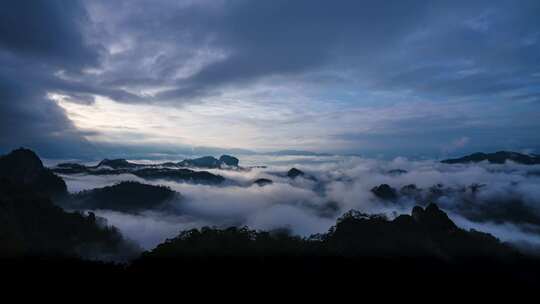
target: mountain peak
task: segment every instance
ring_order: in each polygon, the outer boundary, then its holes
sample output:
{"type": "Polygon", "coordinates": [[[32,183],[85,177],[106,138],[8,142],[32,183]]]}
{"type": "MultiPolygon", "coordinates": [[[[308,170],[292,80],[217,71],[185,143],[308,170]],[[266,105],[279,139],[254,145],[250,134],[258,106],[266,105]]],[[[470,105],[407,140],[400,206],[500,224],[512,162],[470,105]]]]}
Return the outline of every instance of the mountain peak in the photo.
{"type": "Polygon", "coordinates": [[[239,159],[230,155],[222,155],[219,159],[220,162],[228,166],[237,167],[239,163],[239,159]]]}
{"type": "Polygon", "coordinates": [[[65,183],[61,178],[57,176],[48,169],[44,167],[42,161],[34,151],[24,148],[19,148],[6,155],[0,157],[0,177],[15,182],[21,183],[34,188],[38,192],[53,195],[65,194],[68,191],[65,183]]]}
{"type": "Polygon", "coordinates": [[[457,229],[457,227],[453,221],[449,218],[447,214],[443,211],[434,203],[430,203],[425,209],[419,206],[415,206],[412,211],[412,216],[415,221],[423,225],[427,226],[431,229],[441,230],[445,230],[445,231],[457,229]]]}
{"type": "Polygon", "coordinates": [[[186,159],[178,163],[177,165],[183,167],[207,168],[211,169],[220,168],[225,166],[232,167],[238,167],[239,159],[235,157],[228,155],[223,155],[218,159],[212,156],[205,156],[193,159],[186,159]]]}
{"type": "Polygon", "coordinates": [[[371,191],[374,195],[384,200],[395,200],[398,198],[396,190],[387,184],[381,184],[381,185],[373,187],[371,191]]]}
{"type": "Polygon", "coordinates": [[[43,163],[35,152],[29,149],[24,148],[20,148],[10,152],[9,154],[3,156],[4,161],[10,163],[12,167],[18,167],[19,170],[28,170],[32,171],[39,170],[43,169],[43,163]]]}
{"type": "Polygon", "coordinates": [[[287,176],[290,178],[296,178],[298,176],[303,176],[304,174],[304,172],[298,169],[293,167],[287,172],[287,176]]]}

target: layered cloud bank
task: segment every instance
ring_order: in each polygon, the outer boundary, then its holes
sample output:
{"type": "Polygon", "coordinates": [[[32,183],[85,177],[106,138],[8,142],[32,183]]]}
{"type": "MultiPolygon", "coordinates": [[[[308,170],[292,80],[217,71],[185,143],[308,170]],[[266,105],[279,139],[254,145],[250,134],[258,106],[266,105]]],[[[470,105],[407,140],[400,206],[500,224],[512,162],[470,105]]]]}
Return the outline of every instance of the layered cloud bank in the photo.
{"type": "Polygon", "coordinates": [[[133,1],[21,0],[1,2],[0,8],[0,151],[5,152],[17,146],[31,147],[46,157],[79,157],[111,156],[114,152],[142,154],[188,151],[195,146],[249,149],[267,151],[287,148],[316,150],[337,153],[361,153],[396,155],[430,155],[506,148],[515,150],[538,149],[540,124],[537,118],[540,96],[538,81],[540,75],[539,2],[534,0],[510,1],[465,1],[437,2],[421,0],[383,2],[370,0],[333,2],[317,0],[280,1],[199,1],[185,0],[133,1]]]}
{"type": "MultiPolygon", "coordinates": [[[[320,156],[255,156],[241,159],[242,163],[266,165],[266,168],[253,168],[247,171],[214,169],[209,171],[226,177],[226,182],[220,186],[198,185],[161,180],[155,180],[149,183],[164,185],[180,193],[181,197],[170,203],[175,207],[166,211],[150,210],[132,214],[100,209],[97,214],[109,219],[109,223],[119,227],[126,236],[137,241],[145,248],[151,248],[167,238],[175,236],[180,230],[204,226],[247,226],[251,228],[268,230],[285,228],[296,234],[305,236],[326,231],[340,215],[351,209],[369,213],[383,213],[390,217],[403,213],[409,213],[414,205],[435,202],[448,213],[457,224],[466,228],[472,228],[492,233],[504,241],[508,241],[528,250],[536,250],[540,244],[540,166],[509,163],[496,165],[487,163],[450,165],[432,161],[413,161],[403,158],[387,161],[354,157],[320,156]],[[304,174],[292,178],[286,174],[292,166],[302,170],[304,174]],[[386,196],[372,189],[383,184],[389,185],[381,188],[389,191],[386,196]],[[252,183],[261,178],[273,181],[262,186],[252,183]]],[[[100,176],[79,174],[63,176],[70,192],[111,185],[121,181],[130,180],[146,183],[150,182],[130,174],[100,176]]]]}

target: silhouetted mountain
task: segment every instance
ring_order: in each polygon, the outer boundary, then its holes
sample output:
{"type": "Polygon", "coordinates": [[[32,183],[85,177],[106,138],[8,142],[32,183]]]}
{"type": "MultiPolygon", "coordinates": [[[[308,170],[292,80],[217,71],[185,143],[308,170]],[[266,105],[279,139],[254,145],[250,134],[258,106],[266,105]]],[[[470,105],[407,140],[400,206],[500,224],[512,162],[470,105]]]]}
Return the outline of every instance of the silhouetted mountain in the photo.
{"type": "Polygon", "coordinates": [[[384,200],[390,200],[388,201],[396,200],[398,197],[396,190],[388,185],[389,184],[382,184],[373,188],[372,187],[371,192],[378,197],[384,200]]]}
{"type": "Polygon", "coordinates": [[[51,171],[44,167],[39,157],[32,151],[28,149],[20,148],[0,157],[0,178],[4,178],[15,183],[20,183],[30,187],[35,191],[47,195],[56,196],[60,196],[67,193],[67,188],[65,182],[51,171]]]}
{"type": "Polygon", "coordinates": [[[405,174],[409,172],[407,170],[399,169],[391,169],[393,170],[389,170],[388,169],[387,174],[396,176],[399,175],[405,174]]]}
{"type": "Polygon", "coordinates": [[[132,163],[124,159],[115,159],[111,160],[107,159],[103,159],[97,166],[97,167],[101,167],[105,166],[110,167],[114,169],[119,169],[124,168],[122,169],[137,168],[143,166],[138,164],[132,163]]]}
{"type": "Polygon", "coordinates": [[[186,159],[178,163],[178,166],[187,167],[193,167],[214,168],[218,168],[220,164],[219,160],[212,156],[206,156],[202,157],[193,159],[186,159]]]}
{"type": "Polygon", "coordinates": [[[203,168],[212,169],[232,167],[238,167],[239,161],[238,159],[232,156],[228,155],[223,155],[218,159],[212,156],[206,156],[198,158],[192,159],[186,159],[176,164],[182,167],[203,168]]]}
{"type": "Polygon", "coordinates": [[[98,165],[92,166],[87,166],[75,163],[62,163],[57,165],[53,170],[58,173],[65,174],[90,173],[95,175],[104,174],[118,174],[128,172],[136,169],[149,168],[165,168],[184,167],[197,168],[216,169],[239,168],[239,159],[229,155],[223,155],[218,159],[212,156],[208,156],[192,159],[186,159],[177,163],[171,162],[152,164],[139,164],[128,161],[124,159],[103,159],[98,165]]]}
{"type": "Polygon", "coordinates": [[[442,163],[452,164],[477,162],[486,161],[490,163],[499,164],[503,164],[509,160],[520,164],[531,165],[536,164],[540,164],[540,157],[536,155],[527,155],[515,152],[501,151],[493,153],[477,153],[471,154],[460,158],[441,160],[442,163]]]}
{"type": "Polygon", "coordinates": [[[51,200],[35,192],[29,184],[18,183],[2,178],[0,182],[0,256],[83,256],[93,258],[107,259],[123,257],[135,254],[135,247],[125,242],[121,235],[116,228],[105,225],[105,220],[97,217],[92,213],[85,215],[76,212],[72,213],[66,212],[59,207],[53,204],[51,200]]]}
{"type": "Polygon", "coordinates": [[[234,167],[238,167],[239,163],[239,159],[235,157],[228,155],[222,155],[219,159],[220,162],[228,166],[234,167]]]}
{"type": "Polygon", "coordinates": [[[52,169],[53,172],[63,174],[71,174],[84,173],[88,171],[88,167],[87,166],[75,163],[61,163],[56,166],[56,167],[52,169]]]}
{"type": "Polygon", "coordinates": [[[442,210],[440,210],[436,204],[430,204],[424,209],[419,206],[415,206],[412,211],[411,215],[414,220],[422,225],[426,226],[428,228],[432,231],[453,231],[459,229],[442,210]]]}
{"type": "Polygon", "coordinates": [[[97,166],[86,166],[78,164],[69,163],[59,164],[53,170],[58,173],[63,174],[79,174],[81,173],[93,175],[107,175],[130,174],[149,180],[162,179],[171,180],[179,182],[187,182],[201,184],[221,184],[225,179],[221,176],[205,171],[198,171],[182,168],[169,168],[177,165],[168,163],[153,165],[146,165],[129,163],[124,160],[104,161],[97,166]],[[100,165],[103,163],[114,166],[114,169],[104,168],[100,165]]]}
{"type": "Polygon", "coordinates": [[[293,179],[299,176],[304,176],[305,174],[304,172],[296,168],[292,168],[287,172],[287,176],[290,178],[294,178],[293,179]]]}
{"type": "Polygon", "coordinates": [[[166,203],[174,199],[180,199],[180,195],[168,187],[143,184],[137,182],[125,181],[112,186],[83,191],[79,193],[72,195],[61,203],[65,206],[74,209],[90,210],[103,209],[125,212],[136,213],[141,211],[162,208],[166,208],[166,203]]]}
{"type": "Polygon", "coordinates": [[[138,164],[130,162],[124,159],[104,159],[94,166],[87,166],[75,163],[61,163],[51,170],[58,173],[65,174],[90,173],[95,175],[114,174],[118,174],[128,172],[135,169],[147,167],[153,167],[158,165],[152,165],[138,164]]]}
{"type": "Polygon", "coordinates": [[[264,178],[260,178],[256,180],[252,183],[259,185],[257,186],[264,186],[272,184],[273,182],[272,180],[264,178]]]}
{"type": "Polygon", "coordinates": [[[187,182],[201,184],[219,184],[224,182],[226,180],[222,176],[218,175],[205,171],[195,171],[188,169],[179,169],[157,168],[146,168],[133,171],[131,173],[142,178],[151,180],[154,179],[163,179],[176,181],[181,182],[187,182]]]}

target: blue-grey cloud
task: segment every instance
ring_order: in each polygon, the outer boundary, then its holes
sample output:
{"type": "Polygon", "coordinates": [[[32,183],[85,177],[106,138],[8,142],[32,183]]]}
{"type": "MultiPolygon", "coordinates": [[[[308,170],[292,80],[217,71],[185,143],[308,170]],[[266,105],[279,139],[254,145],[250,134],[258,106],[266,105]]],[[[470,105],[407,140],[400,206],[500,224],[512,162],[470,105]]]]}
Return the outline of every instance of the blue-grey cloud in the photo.
{"type": "Polygon", "coordinates": [[[97,49],[85,44],[81,29],[87,17],[83,6],[75,1],[6,1],[1,3],[0,14],[0,149],[5,150],[18,146],[29,146],[42,151],[46,151],[51,155],[64,155],[68,149],[79,154],[90,146],[57,105],[46,100],[46,93],[55,81],[54,73],[62,69],[72,70],[76,71],[84,67],[98,64],[99,53],[97,49]]]}
{"type": "Polygon", "coordinates": [[[513,148],[538,148],[538,124],[534,116],[540,105],[540,26],[538,1],[424,1],[281,1],[158,1],[4,1],[0,11],[0,66],[1,148],[5,150],[17,145],[27,145],[58,153],[71,144],[82,150],[95,150],[57,105],[46,100],[46,92],[63,93],[74,102],[93,104],[95,96],[104,96],[123,103],[150,103],[177,107],[209,97],[218,98],[229,90],[249,88],[260,83],[301,84],[304,96],[332,106],[330,100],[339,100],[351,107],[367,102],[380,105],[419,100],[434,104],[452,102],[461,104],[467,115],[463,120],[457,115],[447,118],[442,107],[437,115],[391,119],[369,132],[352,128],[331,134],[334,140],[348,141],[346,152],[361,150],[369,140],[373,150],[409,149],[441,150],[458,137],[472,138],[468,147],[482,149],[513,148]]]}

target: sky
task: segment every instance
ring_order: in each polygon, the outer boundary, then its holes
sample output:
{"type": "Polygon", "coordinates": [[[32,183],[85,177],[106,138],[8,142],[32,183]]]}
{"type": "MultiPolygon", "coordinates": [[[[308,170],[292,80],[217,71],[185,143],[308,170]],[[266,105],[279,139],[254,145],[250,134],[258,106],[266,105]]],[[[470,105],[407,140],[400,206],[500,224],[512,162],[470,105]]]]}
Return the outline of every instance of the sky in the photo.
{"type": "Polygon", "coordinates": [[[60,158],[120,154],[160,155],[198,151],[257,151],[294,150],[365,155],[438,157],[480,151],[510,150],[540,153],[540,1],[503,1],[353,1],[285,0],[265,1],[221,0],[93,1],[19,0],[0,2],[0,153],[21,146],[36,149],[42,157],[60,158]]]}

